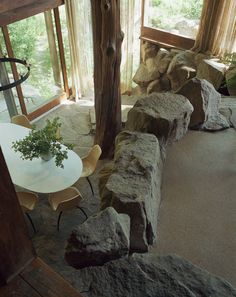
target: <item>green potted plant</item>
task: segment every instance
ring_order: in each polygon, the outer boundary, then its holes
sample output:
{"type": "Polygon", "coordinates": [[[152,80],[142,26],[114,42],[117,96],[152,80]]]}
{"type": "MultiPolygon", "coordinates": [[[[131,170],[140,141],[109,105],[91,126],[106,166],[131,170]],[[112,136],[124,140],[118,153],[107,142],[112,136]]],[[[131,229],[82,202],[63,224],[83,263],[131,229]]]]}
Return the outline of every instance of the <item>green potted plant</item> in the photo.
{"type": "Polygon", "coordinates": [[[47,161],[54,157],[55,157],[55,162],[58,167],[64,168],[63,163],[62,165],[63,160],[68,158],[67,148],[72,149],[72,146],[67,144],[65,149],[63,148],[61,143],[63,139],[60,135],[59,131],[61,124],[58,117],[55,117],[52,121],[48,120],[45,127],[40,130],[36,130],[36,127],[34,125],[28,136],[27,136],[21,140],[14,142],[12,146],[15,151],[20,151],[22,159],[27,159],[32,160],[33,158],[37,158],[41,157],[43,160],[47,161]]]}

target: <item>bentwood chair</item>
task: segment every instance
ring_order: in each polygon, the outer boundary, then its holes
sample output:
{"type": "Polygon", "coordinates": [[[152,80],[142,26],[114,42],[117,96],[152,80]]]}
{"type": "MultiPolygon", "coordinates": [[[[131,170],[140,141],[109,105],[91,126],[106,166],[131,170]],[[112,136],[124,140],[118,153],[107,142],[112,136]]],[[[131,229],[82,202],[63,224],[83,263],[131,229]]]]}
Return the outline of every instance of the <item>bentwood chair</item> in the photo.
{"type": "Polygon", "coordinates": [[[13,116],[11,119],[11,123],[17,124],[18,125],[23,126],[27,128],[32,129],[32,126],[28,118],[24,115],[15,115],[17,116],[13,116]]]}
{"type": "Polygon", "coordinates": [[[36,230],[32,219],[28,213],[34,209],[36,204],[38,200],[38,195],[32,192],[17,192],[17,195],[19,203],[23,211],[26,215],[30,222],[35,233],[36,233],[36,230]]]}
{"type": "Polygon", "coordinates": [[[99,145],[94,145],[87,156],[83,158],[82,157],[83,169],[81,176],[82,177],[86,177],[87,180],[90,186],[93,195],[94,197],[94,191],[91,183],[89,179],[89,176],[93,174],[96,168],[96,166],[100,156],[101,156],[102,151],[99,145]]]}
{"type": "Polygon", "coordinates": [[[73,187],[70,187],[66,189],[58,192],[53,193],[49,195],[49,202],[51,206],[52,210],[60,212],[59,213],[59,214],[57,222],[57,229],[59,232],[59,228],[61,216],[64,211],[71,210],[75,208],[79,208],[86,218],[85,221],[88,217],[82,207],[78,206],[82,200],[83,199],[81,194],[77,188],[73,187]]]}

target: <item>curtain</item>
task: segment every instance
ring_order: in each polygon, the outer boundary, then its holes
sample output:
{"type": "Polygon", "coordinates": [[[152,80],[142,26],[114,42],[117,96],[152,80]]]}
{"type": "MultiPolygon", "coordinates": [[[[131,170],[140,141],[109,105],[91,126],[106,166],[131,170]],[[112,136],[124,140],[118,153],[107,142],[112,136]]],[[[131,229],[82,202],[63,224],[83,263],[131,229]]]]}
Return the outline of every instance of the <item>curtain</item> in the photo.
{"type": "Polygon", "coordinates": [[[141,0],[120,0],[121,18],[121,28],[124,33],[124,39],[122,45],[121,75],[121,93],[129,92],[128,93],[132,91],[132,79],[140,61],[140,42],[139,40],[141,24],[141,0]]]}
{"type": "MultiPolygon", "coordinates": [[[[70,47],[71,63],[72,91],[73,95],[76,99],[82,96],[90,96],[93,89],[93,52],[92,27],[91,6],[89,0],[65,0],[66,13],[69,41],[70,47]]],[[[139,64],[140,54],[140,41],[139,41],[141,21],[141,0],[120,0],[121,28],[124,33],[124,39],[122,45],[121,76],[121,93],[132,91],[132,78],[139,64]]]]}
{"type": "Polygon", "coordinates": [[[194,46],[191,50],[198,52],[206,52],[216,56],[222,56],[227,53],[230,53],[234,50],[236,37],[236,0],[205,0],[203,6],[199,29],[194,46]]]}
{"type": "Polygon", "coordinates": [[[82,96],[87,96],[92,94],[93,88],[93,52],[92,35],[91,12],[90,0],[65,0],[66,16],[69,41],[70,46],[71,64],[72,90],[72,95],[77,99],[82,96]]]}

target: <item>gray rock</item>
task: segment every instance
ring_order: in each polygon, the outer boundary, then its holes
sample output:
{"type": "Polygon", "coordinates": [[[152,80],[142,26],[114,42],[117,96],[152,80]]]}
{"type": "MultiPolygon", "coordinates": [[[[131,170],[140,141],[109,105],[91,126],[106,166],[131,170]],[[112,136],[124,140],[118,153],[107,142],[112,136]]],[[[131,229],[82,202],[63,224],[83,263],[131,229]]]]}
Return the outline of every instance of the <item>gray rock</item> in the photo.
{"type": "Polygon", "coordinates": [[[159,46],[145,41],[143,41],[141,45],[141,59],[145,64],[146,59],[155,57],[159,49],[159,46]]]}
{"type": "Polygon", "coordinates": [[[150,82],[160,77],[160,75],[157,69],[154,67],[150,69],[149,70],[148,66],[141,63],[135,74],[133,78],[133,81],[140,86],[143,87],[147,86],[150,82]]]}
{"type": "Polygon", "coordinates": [[[163,75],[163,76],[158,79],[151,82],[150,82],[148,86],[145,94],[150,94],[154,92],[165,92],[170,90],[171,89],[170,82],[166,74],[163,75]]]}
{"type": "Polygon", "coordinates": [[[221,99],[221,94],[216,91],[211,83],[206,80],[202,80],[197,78],[193,78],[186,83],[177,93],[187,97],[193,106],[194,110],[191,116],[189,127],[193,127],[201,125],[209,119],[209,122],[212,122],[212,119],[217,119],[218,122],[220,116],[219,111],[221,99]]]}
{"type": "Polygon", "coordinates": [[[197,72],[196,77],[200,79],[205,79],[213,85],[216,90],[219,88],[223,80],[225,75],[226,67],[225,65],[216,61],[212,59],[204,59],[201,63],[197,65],[197,72]]]}
{"type": "Polygon", "coordinates": [[[174,57],[170,63],[167,72],[168,77],[170,81],[172,90],[176,91],[177,90],[188,80],[196,76],[195,54],[195,53],[190,51],[186,51],[178,54],[174,56],[174,57]]]}
{"type": "Polygon", "coordinates": [[[206,271],[201,269],[180,257],[176,256],[158,256],[155,254],[145,254],[141,255],[134,254],[133,256],[109,262],[103,266],[86,268],[72,273],[67,277],[71,281],[73,285],[79,282],[81,287],[86,292],[88,297],[122,297],[126,296],[131,297],[222,297],[236,297],[236,290],[227,282],[220,278],[210,274],[206,271]]]}
{"type": "Polygon", "coordinates": [[[161,82],[160,79],[156,79],[158,80],[155,80],[149,83],[149,84],[147,88],[147,94],[149,94],[155,92],[161,92],[162,90],[161,82]]]}
{"type": "Polygon", "coordinates": [[[170,143],[174,141],[179,140],[187,131],[188,126],[190,118],[193,108],[188,99],[180,95],[178,95],[168,92],[164,93],[152,93],[151,95],[143,97],[135,103],[134,107],[129,111],[127,120],[126,125],[126,129],[132,131],[136,131],[152,133],[158,137],[159,141],[166,143],[166,142],[170,143]]]}
{"type": "Polygon", "coordinates": [[[99,173],[99,187],[100,205],[100,209],[103,210],[111,205],[112,205],[112,196],[110,191],[106,188],[106,184],[112,172],[114,166],[114,162],[112,161],[111,161],[103,167],[101,171],[99,173]]]}
{"type": "Polygon", "coordinates": [[[66,249],[65,258],[70,265],[76,268],[81,268],[89,266],[103,265],[105,262],[122,257],[127,255],[129,250],[130,220],[126,214],[118,214],[113,207],[108,207],[103,211],[91,217],[81,225],[76,228],[72,233],[68,241],[66,249]]]}
{"type": "Polygon", "coordinates": [[[159,62],[158,67],[158,71],[162,74],[166,72],[169,66],[169,65],[173,58],[176,54],[174,52],[170,52],[164,56],[159,62]]]}
{"type": "Polygon", "coordinates": [[[148,245],[151,245],[155,241],[157,232],[157,220],[160,201],[160,192],[163,162],[158,141],[154,135],[136,132],[124,131],[119,134],[116,139],[116,144],[113,169],[111,174],[108,179],[106,185],[106,191],[101,191],[107,195],[102,195],[103,206],[109,203],[119,212],[128,214],[131,220],[130,233],[130,250],[141,252],[148,250],[148,245]],[[110,196],[106,193],[110,192],[110,196]]]}
{"type": "Polygon", "coordinates": [[[202,128],[202,129],[210,131],[216,131],[226,129],[230,127],[230,125],[228,121],[225,116],[219,113],[219,114],[210,117],[203,123],[202,128]]]}

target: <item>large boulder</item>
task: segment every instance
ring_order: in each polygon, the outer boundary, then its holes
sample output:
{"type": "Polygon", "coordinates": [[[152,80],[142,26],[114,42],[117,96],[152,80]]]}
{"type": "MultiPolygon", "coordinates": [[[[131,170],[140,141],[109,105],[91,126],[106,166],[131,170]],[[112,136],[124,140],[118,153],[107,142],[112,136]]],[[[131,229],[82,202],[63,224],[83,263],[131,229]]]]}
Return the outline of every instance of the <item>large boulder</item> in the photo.
{"type": "Polygon", "coordinates": [[[159,256],[155,254],[146,253],[142,255],[135,254],[128,259],[124,258],[106,263],[104,266],[86,268],[79,271],[75,271],[71,272],[67,279],[75,285],[79,282],[80,286],[76,288],[85,291],[87,297],[95,297],[99,296],[106,297],[121,297],[125,296],[134,297],[208,297],[236,297],[236,290],[226,281],[213,275],[178,256],[159,256]]]}
{"type": "Polygon", "coordinates": [[[216,61],[212,59],[203,59],[197,67],[197,72],[196,77],[200,79],[205,79],[213,85],[216,90],[218,90],[224,79],[225,74],[226,70],[226,66],[223,64],[216,61]]]}
{"type": "Polygon", "coordinates": [[[129,215],[131,221],[130,232],[130,251],[146,252],[149,245],[153,244],[157,234],[157,220],[161,194],[160,193],[163,161],[158,141],[155,135],[128,131],[123,131],[116,137],[116,146],[114,160],[114,164],[111,173],[108,171],[108,180],[106,175],[102,175],[107,181],[105,185],[105,189],[101,187],[105,182],[100,182],[100,192],[102,195],[102,206],[107,207],[108,203],[120,213],[125,213],[129,215]],[[110,197],[108,193],[110,191],[110,197]]]}
{"type": "Polygon", "coordinates": [[[209,127],[209,130],[218,130],[229,127],[227,120],[223,121],[223,116],[219,114],[219,111],[221,99],[221,94],[216,91],[212,84],[207,81],[203,79],[193,78],[186,83],[177,93],[187,97],[193,106],[194,110],[191,116],[189,127],[191,128],[200,127],[204,127],[203,123],[205,122],[205,128],[209,127]],[[211,124],[215,121],[215,125],[211,124]]]}
{"type": "Polygon", "coordinates": [[[190,51],[186,51],[178,54],[174,56],[174,57],[170,63],[167,71],[167,75],[170,81],[172,90],[176,91],[177,90],[188,80],[196,76],[196,72],[197,68],[195,62],[195,53],[190,51]]]}
{"type": "Polygon", "coordinates": [[[91,217],[81,225],[80,225],[74,230],[72,232],[68,241],[66,249],[65,257],[70,266],[77,268],[81,268],[89,266],[103,265],[105,262],[119,258],[128,254],[129,250],[130,220],[126,214],[118,214],[113,207],[108,207],[103,211],[91,217]]]}
{"type": "Polygon", "coordinates": [[[189,101],[186,97],[168,92],[164,93],[153,93],[147,96],[143,97],[135,103],[134,107],[129,111],[127,120],[126,125],[126,129],[131,131],[135,131],[146,132],[156,135],[161,142],[170,143],[174,141],[179,140],[187,131],[188,126],[190,118],[193,108],[189,101]]]}
{"type": "Polygon", "coordinates": [[[142,87],[146,87],[152,81],[160,77],[160,73],[158,71],[155,67],[149,68],[148,67],[148,66],[142,63],[141,63],[135,74],[133,78],[133,81],[137,84],[142,87]]]}
{"type": "Polygon", "coordinates": [[[141,44],[141,59],[145,64],[146,59],[155,57],[159,49],[159,46],[152,43],[151,43],[144,41],[141,44]]]}

